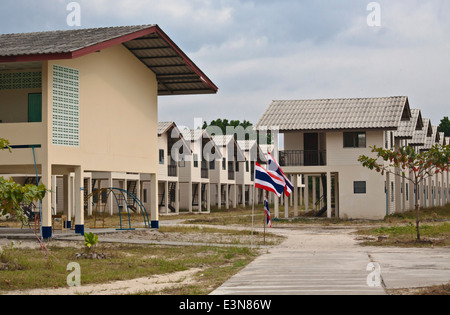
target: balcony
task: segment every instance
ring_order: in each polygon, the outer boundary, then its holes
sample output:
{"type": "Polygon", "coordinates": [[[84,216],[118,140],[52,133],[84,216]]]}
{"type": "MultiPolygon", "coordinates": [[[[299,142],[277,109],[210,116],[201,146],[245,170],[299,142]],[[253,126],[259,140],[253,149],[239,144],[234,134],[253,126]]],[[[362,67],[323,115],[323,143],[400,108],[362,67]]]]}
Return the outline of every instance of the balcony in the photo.
{"type": "Polygon", "coordinates": [[[280,166],[284,167],[295,166],[326,166],[326,150],[287,150],[285,151],[279,151],[279,160],[280,166]]]}

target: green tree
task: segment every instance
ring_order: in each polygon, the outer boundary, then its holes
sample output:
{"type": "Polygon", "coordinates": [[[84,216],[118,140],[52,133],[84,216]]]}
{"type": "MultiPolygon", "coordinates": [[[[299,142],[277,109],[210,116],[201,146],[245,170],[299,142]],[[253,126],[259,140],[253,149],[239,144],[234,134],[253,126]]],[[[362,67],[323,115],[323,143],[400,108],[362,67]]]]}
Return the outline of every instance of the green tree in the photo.
{"type": "Polygon", "coordinates": [[[444,117],[441,121],[440,125],[438,127],[438,131],[440,132],[444,132],[446,137],[450,137],[450,122],[449,117],[444,117]]]}
{"type": "Polygon", "coordinates": [[[419,214],[420,208],[418,200],[419,185],[429,177],[449,170],[450,152],[450,146],[435,145],[429,151],[421,152],[417,152],[410,146],[398,148],[391,150],[375,147],[372,148],[372,152],[377,154],[376,158],[371,158],[363,155],[359,157],[358,161],[365,167],[371,170],[374,170],[382,174],[389,173],[403,178],[409,181],[414,185],[416,193],[415,198],[416,223],[417,239],[420,240],[420,216],[419,214]],[[396,173],[396,169],[401,171],[396,173]]]}
{"type": "MultiPolygon", "coordinates": [[[[202,129],[206,129],[210,126],[214,126],[219,127],[222,132],[223,136],[227,134],[227,127],[235,127],[233,128],[241,127],[245,130],[250,130],[248,129],[254,125],[249,121],[245,120],[241,122],[240,120],[233,120],[223,119],[223,120],[219,118],[219,119],[211,121],[209,124],[205,121],[203,125],[202,129]]],[[[267,140],[265,139],[262,140],[265,144],[270,144],[272,143],[271,134],[267,134],[267,140]]],[[[250,137],[250,135],[249,134],[245,134],[245,138],[247,141],[250,137]]],[[[254,137],[256,138],[256,133],[255,131],[254,137]]],[[[235,135],[234,134],[235,138],[237,137],[236,133],[235,135]]],[[[258,138],[259,142],[261,139],[258,138]]]]}
{"type": "MultiPolygon", "coordinates": [[[[12,180],[13,179],[7,180],[0,176],[0,215],[4,216],[8,214],[15,216],[26,224],[27,220],[20,205],[23,204],[29,204],[43,199],[47,192],[46,186],[42,184],[38,186],[32,185],[28,185],[22,186],[12,180]]],[[[9,150],[11,153],[11,148],[9,147],[9,143],[6,139],[0,138],[0,151],[5,150],[9,150]]]]}

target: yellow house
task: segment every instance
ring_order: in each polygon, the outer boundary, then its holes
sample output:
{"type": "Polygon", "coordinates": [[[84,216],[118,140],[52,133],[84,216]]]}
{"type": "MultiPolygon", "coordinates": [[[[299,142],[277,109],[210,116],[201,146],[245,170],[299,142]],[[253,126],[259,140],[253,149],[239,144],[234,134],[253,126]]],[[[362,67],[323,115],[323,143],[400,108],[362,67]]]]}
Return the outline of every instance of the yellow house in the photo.
{"type": "MultiPolygon", "coordinates": [[[[38,176],[47,187],[51,187],[52,175],[67,176],[74,172],[75,232],[84,235],[84,199],[83,174],[91,172],[113,172],[139,174],[151,182],[151,214],[152,228],[159,228],[158,207],[158,140],[157,136],[158,120],[158,95],[214,94],[219,90],[210,80],[157,25],[145,25],[62,31],[0,35],[0,137],[8,139],[13,149],[12,153],[0,151],[0,174],[26,174],[38,176]]],[[[42,203],[42,237],[46,239],[52,236],[51,196],[47,196],[42,203]]]]}

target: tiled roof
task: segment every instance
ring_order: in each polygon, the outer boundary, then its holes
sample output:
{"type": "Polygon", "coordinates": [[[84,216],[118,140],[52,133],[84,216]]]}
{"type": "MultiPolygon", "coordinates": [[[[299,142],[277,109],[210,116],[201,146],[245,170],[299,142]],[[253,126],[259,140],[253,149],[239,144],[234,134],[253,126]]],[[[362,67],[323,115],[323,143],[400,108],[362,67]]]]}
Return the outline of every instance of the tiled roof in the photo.
{"type": "Polygon", "coordinates": [[[299,130],[331,130],[354,129],[394,129],[398,128],[403,114],[406,109],[409,111],[408,97],[404,96],[398,97],[367,98],[337,99],[297,100],[273,101],[261,118],[257,125],[257,129],[273,128],[277,128],[282,131],[299,130]]]}
{"type": "Polygon", "coordinates": [[[103,42],[149,28],[155,25],[143,25],[139,26],[128,26],[101,28],[80,29],[60,31],[38,32],[30,33],[8,34],[0,35],[0,56],[20,56],[25,55],[54,54],[69,53],[103,42]]]}
{"type": "Polygon", "coordinates": [[[411,113],[412,117],[409,121],[401,121],[397,130],[397,131],[394,132],[394,136],[398,138],[408,139],[412,139],[415,131],[416,131],[418,126],[421,130],[423,127],[423,121],[421,115],[421,113],[419,109],[411,109],[411,113]]]}
{"type": "Polygon", "coordinates": [[[427,118],[423,118],[423,126],[422,130],[418,131],[415,131],[412,139],[408,141],[408,144],[411,145],[418,146],[422,146],[426,144],[426,140],[428,135],[429,135],[429,131],[431,131],[431,120],[427,118]]]}
{"type": "Polygon", "coordinates": [[[159,95],[211,94],[217,93],[218,89],[214,84],[157,25],[141,25],[139,26],[126,26],[42,32],[14,34],[0,34],[0,63],[4,66],[20,62],[37,62],[45,60],[54,60],[79,58],[88,54],[121,44],[125,47],[138,59],[157,75],[159,95]]]}
{"type": "Polygon", "coordinates": [[[158,136],[160,136],[165,133],[168,129],[174,125],[174,122],[159,122],[158,125],[158,136]]]}

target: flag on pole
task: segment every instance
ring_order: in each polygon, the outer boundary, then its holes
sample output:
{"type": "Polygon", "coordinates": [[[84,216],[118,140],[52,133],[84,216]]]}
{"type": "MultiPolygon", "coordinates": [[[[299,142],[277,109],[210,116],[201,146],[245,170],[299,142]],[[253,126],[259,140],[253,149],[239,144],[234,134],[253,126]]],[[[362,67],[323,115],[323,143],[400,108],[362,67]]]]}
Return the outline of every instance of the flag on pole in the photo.
{"type": "Polygon", "coordinates": [[[264,202],[264,208],[266,215],[267,220],[267,224],[271,229],[272,225],[271,218],[269,207],[269,204],[267,198],[268,197],[265,197],[264,202]]]}
{"type": "Polygon", "coordinates": [[[268,155],[268,169],[273,172],[277,173],[278,175],[282,177],[285,183],[284,191],[287,197],[289,197],[292,193],[294,188],[292,184],[284,173],[279,165],[270,153],[268,155]]]}
{"type": "Polygon", "coordinates": [[[274,172],[264,169],[260,164],[256,162],[255,165],[255,187],[271,192],[275,193],[279,197],[281,196],[285,188],[285,181],[281,176],[274,172]]]}

